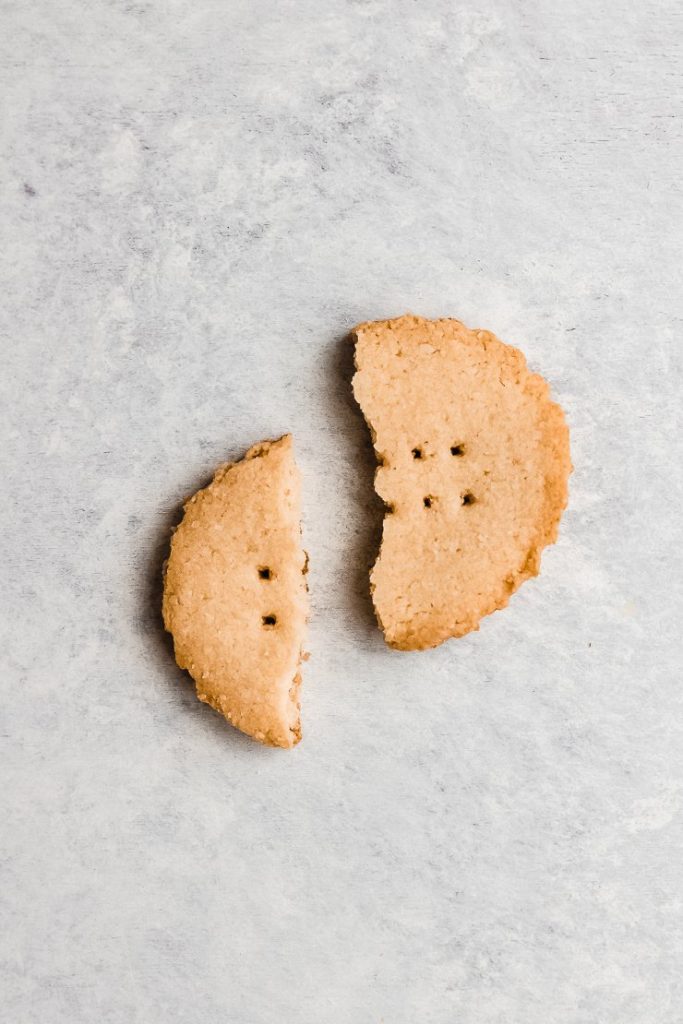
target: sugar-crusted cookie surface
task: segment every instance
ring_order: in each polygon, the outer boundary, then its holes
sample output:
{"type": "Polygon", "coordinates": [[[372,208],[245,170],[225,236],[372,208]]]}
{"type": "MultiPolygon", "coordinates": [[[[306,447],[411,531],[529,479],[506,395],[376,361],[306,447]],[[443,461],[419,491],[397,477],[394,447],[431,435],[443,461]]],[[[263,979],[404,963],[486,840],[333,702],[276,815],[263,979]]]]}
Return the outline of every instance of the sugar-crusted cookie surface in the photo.
{"type": "Polygon", "coordinates": [[[550,399],[547,381],[528,370],[523,354],[484,330],[471,330],[455,319],[429,320],[407,314],[394,320],[363,323],[354,330],[356,371],[353,390],[370,428],[378,461],[376,490],[387,506],[380,552],[370,576],[376,614],[389,645],[401,649],[425,649],[475,629],[483,616],[503,607],[524,580],[539,573],[541,549],[556,540],[559,521],[567,500],[567,482],[571,468],[568,431],[562,409],[550,399]]]}
{"type": "Polygon", "coordinates": [[[191,497],[185,506],[184,517],[173,536],[164,581],[163,615],[166,628],[173,635],[176,660],[195,680],[198,697],[224,715],[234,726],[268,746],[293,747],[301,738],[299,706],[300,665],[308,604],[305,576],[307,559],[300,540],[300,482],[290,435],[253,446],[242,461],[219,468],[211,484],[191,497]]]}

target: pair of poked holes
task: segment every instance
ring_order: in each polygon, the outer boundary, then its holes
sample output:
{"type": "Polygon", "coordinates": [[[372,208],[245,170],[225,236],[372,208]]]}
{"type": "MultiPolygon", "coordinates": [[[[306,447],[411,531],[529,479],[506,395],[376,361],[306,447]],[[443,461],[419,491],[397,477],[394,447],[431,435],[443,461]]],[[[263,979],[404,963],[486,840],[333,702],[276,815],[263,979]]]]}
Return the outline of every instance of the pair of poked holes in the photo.
{"type": "MultiPolygon", "coordinates": [[[[475,497],[471,492],[467,491],[462,494],[460,503],[464,506],[468,506],[475,503],[475,497]]],[[[460,444],[455,444],[450,447],[450,452],[453,457],[462,457],[465,453],[464,445],[460,444]]],[[[434,496],[428,495],[423,498],[423,504],[425,508],[432,508],[437,500],[434,496]]],[[[423,449],[419,447],[412,448],[412,455],[415,460],[421,460],[424,456],[423,449]]]]}
{"type": "MultiPolygon", "coordinates": [[[[265,565],[258,568],[258,576],[260,580],[269,581],[273,580],[273,574],[271,569],[265,565]]],[[[277,616],[271,613],[262,616],[262,625],[266,628],[272,628],[276,626],[277,622],[277,616]]]]}
{"type": "MultiPolygon", "coordinates": [[[[462,457],[465,453],[465,449],[463,444],[456,444],[450,447],[450,454],[455,457],[462,457]]],[[[422,448],[418,446],[412,449],[412,454],[414,459],[418,460],[424,458],[424,453],[422,448]]]]}

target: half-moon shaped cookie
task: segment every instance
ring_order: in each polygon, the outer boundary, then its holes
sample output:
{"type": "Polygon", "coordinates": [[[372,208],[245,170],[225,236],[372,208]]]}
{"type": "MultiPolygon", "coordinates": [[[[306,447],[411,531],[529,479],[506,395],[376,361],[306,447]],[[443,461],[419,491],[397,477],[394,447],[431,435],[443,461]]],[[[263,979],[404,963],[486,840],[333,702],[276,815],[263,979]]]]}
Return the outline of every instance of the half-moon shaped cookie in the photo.
{"type": "Polygon", "coordinates": [[[241,462],[221,466],[209,486],[197,492],[185,505],[184,517],[173,536],[164,579],[163,614],[166,629],[173,635],[176,660],[195,680],[198,697],[223,714],[232,725],[266,745],[293,747],[301,737],[299,704],[300,666],[307,614],[306,559],[300,540],[300,482],[290,435],[253,446],[241,462]]]}
{"type": "Polygon", "coordinates": [[[485,330],[471,330],[455,319],[429,320],[407,314],[398,319],[360,324],[355,330],[355,362],[354,393],[370,427],[378,460],[376,490],[387,506],[380,553],[371,573],[371,588],[377,616],[389,645],[404,650],[428,648],[477,628],[482,617],[504,606],[523,581],[539,572],[541,550],[556,539],[559,521],[567,500],[567,482],[571,468],[568,431],[562,409],[551,400],[546,380],[528,369],[523,354],[485,330]]]}

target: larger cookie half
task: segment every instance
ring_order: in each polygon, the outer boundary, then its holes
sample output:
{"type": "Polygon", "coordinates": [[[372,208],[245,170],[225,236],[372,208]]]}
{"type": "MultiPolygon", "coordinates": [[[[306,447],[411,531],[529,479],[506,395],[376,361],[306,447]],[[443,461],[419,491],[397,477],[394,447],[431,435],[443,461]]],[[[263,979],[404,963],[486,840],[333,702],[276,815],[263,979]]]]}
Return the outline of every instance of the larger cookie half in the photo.
{"type": "Polygon", "coordinates": [[[354,393],[370,427],[378,460],[376,490],[387,506],[380,553],[370,576],[376,614],[389,645],[404,650],[428,648],[476,629],[482,617],[503,607],[524,580],[539,573],[541,549],[556,539],[559,521],[567,500],[567,480],[571,470],[568,431],[561,408],[550,399],[547,381],[528,370],[523,354],[484,330],[471,330],[455,319],[429,320],[406,314],[398,319],[360,324],[356,329],[354,393]]]}
{"type": "Polygon", "coordinates": [[[184,518],[174,533],[164,579],[163,615],[166,628],[173,634],[177,665],[188,670],[195,681],[198,697],[224,715],[234,726],[265,744],[291,748],[301,737],[299,705],[300,665],[307,612],[306,559],[300,540],[300,482],[289,435],[278,440],[253,446],[242,461],[221,467],[208,487],[196,493],[186,504],[184,518]]]}

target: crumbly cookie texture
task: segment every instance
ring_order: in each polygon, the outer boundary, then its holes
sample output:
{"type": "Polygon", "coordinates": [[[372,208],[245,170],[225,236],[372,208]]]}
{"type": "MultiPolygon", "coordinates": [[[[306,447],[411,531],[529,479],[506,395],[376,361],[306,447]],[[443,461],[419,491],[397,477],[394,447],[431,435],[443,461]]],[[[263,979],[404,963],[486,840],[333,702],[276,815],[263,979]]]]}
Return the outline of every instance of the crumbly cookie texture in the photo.
{"type": "Polygon", "coordinates": [[[484,330],[471,330],[455,319],[428,320],[408,314],[393,320],[363,323],[354,330],[356,371],[353,391],[368,423],[379,463],[375,488],[387,506],[380,553],[371,573],[371,588],[377,617],[389,646],[404,650],[426,649],[476,629],[482,617],[504,606],[524,580],[539,573],[542,548],[556,540],[561,514],[566,505],[571,467],[568,430],[562,409],[550,399],[547,381],[528,370],[523,354],[484,330]]]}
{"type": "Polygon", "coordinates": [[[184,518],[173,534],[164,580],[163,616],[166,629],[173,635],[176,660],[195,680],[198,697],[225,716],[232,725],[268,746],[293,747],[301,738],[299,691],[303,641],[308,608],[306,580],[307,559],[300,540],[300,481],[290,436],[252,446],[242,461],[221,466],[209,486],[193,495],[185,505],[184,518]]]}

